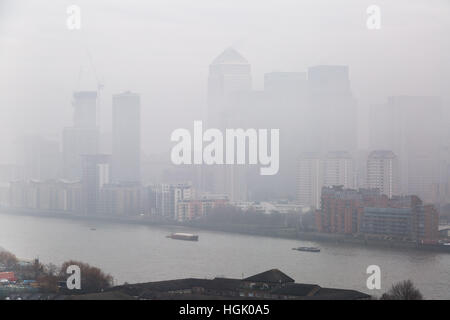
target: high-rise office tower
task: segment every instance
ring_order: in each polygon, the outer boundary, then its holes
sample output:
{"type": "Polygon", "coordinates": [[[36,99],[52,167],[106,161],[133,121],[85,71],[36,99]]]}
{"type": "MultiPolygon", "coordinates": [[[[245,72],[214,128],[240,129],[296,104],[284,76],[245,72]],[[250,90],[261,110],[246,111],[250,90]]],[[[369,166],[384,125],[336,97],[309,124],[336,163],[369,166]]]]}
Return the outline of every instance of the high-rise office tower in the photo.
{"type": "Polygon", "coordinates": [[[71,180],[79,180],[82,174],[81,165],[81,155],[88,154],[94,154],[98,153],[99,143],[99,129],[97,125],[97,93],[92,91],[83,91],[79,92],[74,92],[73,99],[74,114],[73,118],[74,126],[64,128],[63,135],[63,178],[71,180]]]}
{"type": "Polygon", "coordinates": [[[73,119],[74,123],[74,127],[81,127],[90,128],[97,127],[97,92],[93,91],[82,91],[78,92],[75,92],[73,96],[74,100],[73,101],[74,112],[73,119]]]}
{"type": "Polygon", "coordinates": [[[81,168],[81,155],[86,154],[96,154],[98,150],[99,140],[98,142],[99,132],[98,128],[69,127],[65,127],[63,133],[63,178],[70,180],[80,180],[82,171],[81,168]]]}
{"type": "Polygon", "coordinates": [[[228,48],[215,58],[209,67],[208,88],[208,126],[222,128],[227,125],[229,118],[233,114],[229,112],[230,107],[230,98],[235,94],[241,92],[246,92],[250,91],[252,86],[251,71],[251,66],[245,58],[233,48],[228,48]]]}
{"type": "Polygon", "coordinates": [[[352,157],[349,152],[343,151],[334,151],[326,154],[323,160],[323,186],[342,186],[345,188],[354,188],[355,183],[354,162],[352,157]]]}
{"type": "Polygon", "coordinates": [[[308,81],[306,72],[271,72],[264,75],[264,91],[262,91],[263,99],[259,99],[251,106],[248,118],[252,119],[258,117],[263,120],[257,126],[253,125],[252,127],[261,128],[276,128],[280,130],[280,169],[276,176],[270,177],[260,177],[260,183],[249,186],[250,191],[257,190],[266,191],[269,197],[295,197],[297,160],[296,160],[307,144],[307,137],[311,129],[306,117],[304,116],[307,112],[307,99],[308,81]]]}
{"type": "Polygon", "coordinates": [[[113,115],[112,120],[113,124],[112,151],[112,181],[122,183],[136,183],[140,182],[140,143],[141,139],[140,134],[140,97],[137,93],[125,92],[113,96],[113,115]]]}
{"type": "Polygon", "coordinates": [[[86,215],[94,215],[99,212],[100,191],[103,185],[109,183],[110,170],[110,156],[102,154],[81,155],[82,176],[81,181],[82,213],[86,215]]]}
{"type": "Polygon", "coordinates": [[[58,141],[49,140],[40,136],[25,136],[16,141],[16,162],[18,166],[16,170],[16,177],[26,180],[39,180],[43,181],[56,179],[60,177],[61,161],[60,145],[58,141]]]}
{"type": "Polygon", "coordinates": [[[384,150],[378,150],[370,153],[367,160],[367,187],[373,189],[378,189],[381,194],[385,194],[390,198],[395,195],[398,195],[398,168],[397,157],[392,151],[384,150]]]}
{"type": "MultiPolygon", "coordinates": [[[[394,110],[390,109],[387,104],[378,104],[376,105],[371,105],[369,112],[369,148],[372,150],[394,150],[394,146],[397,139],[395,139],[395,127],[394,110]]],[[[396,150],[397,153],[400,150],[396,150]]]]}
{"type": "Polygon", "coordinates": [[[350,153],[345,151],[333,151],[324,155],[317,153],[302,153],[298,159],[297,166],[297,196],[298,202],[302,205],[316,208],[320,208],[321,191],[324,186],[330,187],[335,186],[341,186],[346,189],[354,187],[355,182],[354,161],[350,153]]]}
{"type": "Polygon", "coordinates": [[[313,126],[312,135],[310,140],[310,150],[316,150],[322,152],[327,152],[331,150],[347,150],[352,153],[356,150],[357,142],[357,117],[356,102],[351,92],[348,66],[315,66],[308,69],[309,99],[309,109],[307,114],[309,126],[313,126]]]}
{"type": "MultiPolygon", "coordinates": [[[[209,68],[208,89],[208,121],[207,126],[222,129],[235,127],[239,122],[239,113],[234,110],[233,99],[239,94],[251,91],[251,67],[247,60],[233,48],[228,48],[216,58],[214,59],[209,68]]],[[[231,201],[239,201],[246,200],[247,196],[246,189],[246,170],[245,166],[231,165],[216,165],[218,166],[207,167],[203,166],[203,170],[207,171],[214,177],[211,182],[211,185],[201,186],[200,189],[208,191],[213,191],[217,193],[224,193],[230,196],[231,201]]]]}
{"type": "Polygon", "coordinates": [[[264,75],[264,90],[268,93],[279,96],[281,98],[288,99],[292,97],[303,95],[305,94],[307,87],[307,81],[308,81],[306,72],[271,72],[264,75]]]}
{"type": "Polygon", "coordinates": [[[298,159],[297,178],[297,199],[300,205],[320,208],[321,189],[323,185],[323,165],[322,158],[319,154],[313,153],[302,153],[298,159]]]}
{"type": "Polygon", "coordinates": [[[440,99],[436,97],[406,96],[395,96],[389,98],[386,105],[373,106],[371,110],[370,126],[371,130],[370,139],[371,148],[376,149],[391,150],[398,156],[400,181],[400,193],[417,195],[426,202],[432,201],[435,197],[433,194],[440,182],[441,153],[444,142],[444,126],[442,104],[440,99]]]}

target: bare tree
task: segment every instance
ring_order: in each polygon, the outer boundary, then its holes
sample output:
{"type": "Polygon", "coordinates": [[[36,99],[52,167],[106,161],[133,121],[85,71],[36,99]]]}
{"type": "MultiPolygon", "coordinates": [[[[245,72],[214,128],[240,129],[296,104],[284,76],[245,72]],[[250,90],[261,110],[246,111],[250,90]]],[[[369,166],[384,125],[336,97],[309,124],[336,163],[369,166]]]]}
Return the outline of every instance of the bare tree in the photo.
{"type": "Polygon", "coordinates": [[[0,264],[1,264],[8,268],[12,268],[16,266],[18,262],[18,261],[17,257],[13,254],[9,252],[5,251],[1,251],[0,254],[0,264]]]}
{"type": "Polygon", "coordinates": [[[95,292],[99,292],[113,285],[113,277],[110,275],[105,273],[100,269],[96,267],[91,266],[86,263],[71,260],[63,263],[60,270],[60,280],[63,280],[67,278],[66,269],[71,265],[76,265],[80,268],[81,278],[81,292],[86,293],[95,292]]]}
{"type": "Polygon", "coordinates": [[[49,263],[44,266],[44,271],[46,275],[51,276],[56,276],[58,275],[60,271],[58,266],[52,263],[49,263]]]}
{"type": "Polygon", "coordinates": [[[416,288],[411,280],[407,280],[395,284],[385,293],[381,296],[380,300],[422,300],[423,297],[420,291],[416,288]]]}
{"type": "Polygon", "coordinates": [[[48,275],[43,275],[36,280],[39,284],[40,291],[48,293],[54,293],[58,292],[58,279],[56,276],[48,275]]]}

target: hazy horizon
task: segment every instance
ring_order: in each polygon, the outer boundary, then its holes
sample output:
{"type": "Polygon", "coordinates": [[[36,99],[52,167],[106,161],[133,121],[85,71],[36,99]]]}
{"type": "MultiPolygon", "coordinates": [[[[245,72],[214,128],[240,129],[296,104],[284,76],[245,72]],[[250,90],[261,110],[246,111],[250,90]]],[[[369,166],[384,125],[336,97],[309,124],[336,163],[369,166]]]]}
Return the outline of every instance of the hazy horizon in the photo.
{"type": "Polygon", "coordinates": [[[101,100],[101,126],[103,132],[110,133],[112,94],[129,90],[140,94],[142,103],[142,148],[146,154],[165,152],[170,148],[170,132],[179,127],[192,127],[192,121],[205,118],[208,68],[213,59],[231,45],[251,63],[254,90],[262,90],[264,73],[275,71],[307,71],[308,67],[316,65],[348,65],[352,91],[357,100],[359,133],[358,144],[360,148],[367,148],[368,141],[366,124],[369,105],[385,103],[391,95],[439,96],[449,102],[450,73],[449,2],[443,1],[378,1],[382,15],[381,30],[368,30],[366,26],[367,15],[366,10],[372,1],[266,1],[224,2],[216,1],[154,1],[147,3],[136,1],[64,1],[56,3],[49,1],[17,1],[1,0],[0,5],[0,140],[2,147],[0,163],[12,162],[12,142],[23,134],[41,134],[59,141],[62,128],[71,125],[72,111],[70,103],[74,90],[96,90],[96,77],[105,85],[101,100]],[[66,8],[73,3],[81,7],[81,30],[68,30],[66,26],[66,8]]]}
{"type": "Polygon", "coordinates": [[[190,0],[95,0],[0,0],[0,226],[0,299],[123,299],[188,301],[180,307],[164,309],[179,316],[221,314],[213,307],[195,307],[190,299],[253,300],[224,306],[224,316],[251,314],[252,301],[265,300],[266,315],[275,315],[268,300],[397,300],[448,299],[450,291],[450,69],[450,0],[190,0]]]}

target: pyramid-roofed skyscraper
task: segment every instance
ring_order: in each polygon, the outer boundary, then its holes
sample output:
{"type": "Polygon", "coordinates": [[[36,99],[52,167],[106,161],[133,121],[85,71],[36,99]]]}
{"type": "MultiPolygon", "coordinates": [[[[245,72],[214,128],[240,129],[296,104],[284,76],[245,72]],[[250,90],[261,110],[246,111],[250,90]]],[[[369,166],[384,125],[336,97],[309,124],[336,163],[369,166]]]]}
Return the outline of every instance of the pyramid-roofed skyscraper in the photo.
{"type": "Polygon", "coordinates": [[[226,113],[230,97],[234,94],[240,92],[246,92],[250,91],[252,86],[251,71],[251,67],[248,61],[238,52],[232,48],[228,48],[214,59],[209,68],[208,91],[208,127],[223,127],[226,125],[223,121],[227,118],[226,113]]]}
{"type": "Polygon", "coordinates": [[[244,64],[248,65],[249,64],[248,60],[243,57],[240,53],[230,46],[229,48],[225,49],[221,54],[214,59],[211,65],[224,64],[244,64]]]}
{"type": "MultiPolygon", "coordinates": [[[[208,118],[207,127],[221,129],[232,128],[236,126],[235,118],[236,114],[233,110],[232,99],[235,94],[250,92],[252,88],[251,67],[248,61],[237,51],[233,48],[227,48],[213,60],[209,67],[208,90],[208,118]]],[[[245,200],[247,195],[245,176],[245,168],[236,166],[223,166],[219,165],[208,168],[202,167],[202,189],[219,193],[228,194],[231,201],[245,200]]]]}

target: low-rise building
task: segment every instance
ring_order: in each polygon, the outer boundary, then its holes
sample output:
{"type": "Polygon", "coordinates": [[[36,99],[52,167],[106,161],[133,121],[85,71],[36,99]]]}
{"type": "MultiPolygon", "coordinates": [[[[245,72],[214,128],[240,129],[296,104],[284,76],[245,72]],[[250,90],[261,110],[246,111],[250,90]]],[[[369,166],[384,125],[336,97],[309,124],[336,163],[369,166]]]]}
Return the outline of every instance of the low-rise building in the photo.
{"type": "Polygon", "coordinates": [[[193,278],[163,281],[118,286],[107,290],[110,292],[120,292],[128,296],[138,297],[140,299],[236,299],[309,300],[359,300],[370,299],[371,296],[361,292],[353,290],[324,288],[316,284],[295,283],[295,280],[275,268],[253,276],[242,279],[238,279],[218,277],[211,279],[197,279],[193,278]]]}
{"type": "Polygon", "coordinates": [[[46,211],[61,211],[73,213],[78,213],[81,209],[81,183],[77,181],[55,180],[43,181],[32,180],[30,181],[14,181],[10,183],[9,192],[9,206],[18,209],[26,209],[46,211]]]}
{"type": "Polygon", "coordinates": [[[235,202],[231,204],[243,211],[254,211],[266,214],[277,213],[284,213],[282,214],[291,213],[301,213],[306,211],[310,209],[309,207],[306,207],[297,203],[284,201],[278,201],[280,202],[272,201],[264,201],[260,202],[235,202]]]}
{"type": "Polygon", "coordinates": [[[141,207],[141,187],[137,184],[132,183],[128,184],[120,183],[115,184],[107,184],[102,187],[100,191],[100,204],[99,213],[103,215],[112,216],[131,216],[140,214],[142,212],[141,207]]]}
{"type": "Polygon", "coordinates": [[[438,239],[438,211],[431,205],[423,205],[422,201],[416,196],[395,196],[391,198],[380,194],[378,189],[364,189],[356,190],[339,187],[322,188],[322,208],[316,211],[316,228],[320,232],[355,235],[355,234],[412,241],[423,243],[436,243],[438,239]]]}
{"type": "Polygon", "coordinates": [[[186,221],[193,220],[205,216],[215,208],[226,205],[229,201],[226,199],[192,199],[190,200],[182,200],[177,203],[178,208],[177,209],[177,216],[176,220],[181,222],[186,221]]]}

